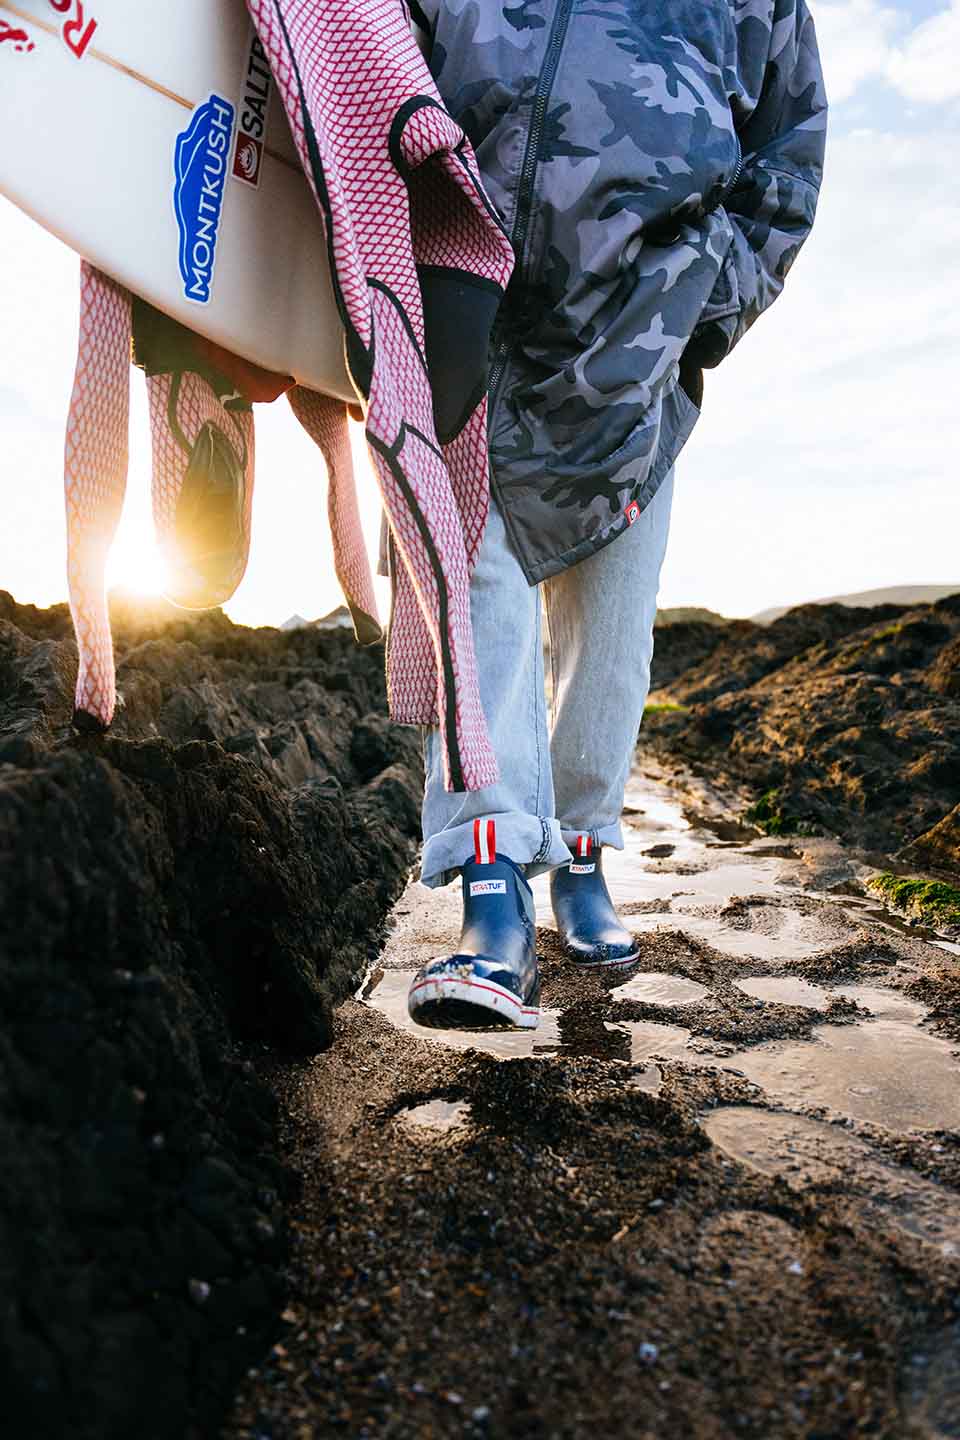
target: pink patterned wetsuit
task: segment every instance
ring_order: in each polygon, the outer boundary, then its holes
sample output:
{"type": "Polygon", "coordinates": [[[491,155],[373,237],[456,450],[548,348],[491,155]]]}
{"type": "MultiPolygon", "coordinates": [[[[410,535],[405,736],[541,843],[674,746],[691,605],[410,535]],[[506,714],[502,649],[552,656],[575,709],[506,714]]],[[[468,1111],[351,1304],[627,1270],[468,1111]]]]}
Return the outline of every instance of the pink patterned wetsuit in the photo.
{"type": "MultiPolygon", "coordinates": [[[[447,787],[474,791],[496,781],[498,773],[480,702],[470,618],[469,580],[482,540],[490,497],[486,423],[486,359],[490,328],[514,261],[509,241],[480,184],[471,146],[445,110],[412,34],[402,0],[248,0],[248,7],[274,74],[302,162],[325,221],[334,286],[352,379],[365,404],[366,432],[390,527],[395,602],[388,647],[388,689],[391,713],[398,722],[440,725],[447,787]]],[[[88,267],[84,272],[80,353],[67,442],[67,496],[71,598],[81,656],[77,711],[106,726],[115,705],[112,651],[103,585],[106,554],[119,517],[126,467],[128,296],[88,267]]],[[[293,392],[292,407],[324,450],[330,472],[330,508],[337,567],[362,638],[377,634],[371,582],[363,548],[350,462],[346,410],[342,403],[293,392]]],[[[162,539],[184,485],[182,454],[164,434],[164,391],[153,402],[155,511],[162,539]]],[[[187,380],[176,409],[189,444],[208,413],[209,400],[187,380]]]]}
{"type": "Polygon", "coordinates": [[[510,242],[480,183],[472,147],[445,108],[411,32],[403,0],[246,0],[272,70],[297,147],[325,221],[335,295],[346,334],[346,353],[352,379],[366,403],[366,431],[390,526],[393,554],[394,608],[388,644],[388,690],[392,717],[402,722],[440,725],[447,788],[473,791],[495,782],[498,772],[479,698],[469,603],[469,577],[479,552],[490,497],[486,421],[486,362],[490,327],[514,263],[510,242]]]}
{"type": "MultiPolygon", "coordinates": [[[[117,702],[113,650],[105,588],[106,563],[122,510],[127,474],[130,363],[133,300],[130,293],[84,261],[81,268],[80,339],[65,447],[65,490],[70,604],[80,653],[74,716],[79,728],[105,729],[111,723],[117,702]]],[[[223,604],[241,582],[248,558],[254,478],[254,426],[252,409],[221,398],[208,378],[191,371],[147,374],[153,465],[153,511],[158,538],[172,570],[171,600],[189,607],[223,604]],[[201,462],[199,503],[190,504],[198,460],[209,459],[199,442],[205,433],[223,436],[239,461],[234,494],[212,498],[202,488],[211,467],[201,462]],[[191,541],[201,528],[204,507],[221,532],[215,549],[192,551],[191,541]]],[[[329,480],[329,509],[338,577],[350,602],[360,640],[379,638],[375,599],[357,512],[352,461],[343,403],[296,386],[288,391],[292,410],[325,456],[329,480]]],[[[250,368],[238,365],[243,379],[250,368]]]]}

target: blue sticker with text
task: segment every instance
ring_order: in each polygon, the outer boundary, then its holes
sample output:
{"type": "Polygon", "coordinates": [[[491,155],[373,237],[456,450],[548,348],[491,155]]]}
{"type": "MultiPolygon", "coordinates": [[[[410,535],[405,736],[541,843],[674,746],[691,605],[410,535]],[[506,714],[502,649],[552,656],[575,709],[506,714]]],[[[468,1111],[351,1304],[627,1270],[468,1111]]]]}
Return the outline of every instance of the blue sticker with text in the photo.
{"type": "Polygon", "coordinates": [[[215,266],[217,239],[226,184],[227,170],[235,119],[235,107],[217,94],[212,95],[195,109],[187,129],[178,135],[175,150],[174,206],[180,235],[179,264],[186,300],[205,305],[210,301],[215,266]]]}

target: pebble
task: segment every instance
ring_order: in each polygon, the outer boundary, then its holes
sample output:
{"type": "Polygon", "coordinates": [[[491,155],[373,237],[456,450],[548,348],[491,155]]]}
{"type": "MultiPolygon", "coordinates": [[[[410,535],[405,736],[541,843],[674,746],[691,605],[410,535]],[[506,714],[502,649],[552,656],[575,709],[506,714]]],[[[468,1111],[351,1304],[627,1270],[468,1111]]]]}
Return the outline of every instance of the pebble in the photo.
{"type": "Polygon", "coordinates": [[[210,1296],[211,1292],[211,1287],[209,1283],[199,1279],[191,1278],[188,1283],[188,1292],[191,1299],[195,1305],[202,1305],[206,1303],[210,1296]]]}

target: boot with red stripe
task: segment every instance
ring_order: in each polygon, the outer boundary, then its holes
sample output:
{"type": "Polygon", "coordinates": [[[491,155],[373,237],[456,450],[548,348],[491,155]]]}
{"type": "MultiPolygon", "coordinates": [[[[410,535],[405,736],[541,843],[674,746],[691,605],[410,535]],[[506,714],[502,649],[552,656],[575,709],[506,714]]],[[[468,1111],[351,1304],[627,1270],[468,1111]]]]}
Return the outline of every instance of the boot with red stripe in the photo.
{"type": "Polygon", "coordinates": [[[474,821],[475,852],[462,865],[463,927],[456,955],[431,962],[416,974],[408,994],[408,1010],[415,1023],[435,1028],[477,1030],[535,1028],[539,1019],[539,982],[537,965],[535,912],[532,891],[519,865],[497,851],[494,820],[474,821]]]}
{"type": "Polygon", "coordinates": [[[636,937],[624,927],[616,913],[602,871],[602,847],[594,845],[591,834],[578,834],[574,847],[574,861],[551,872],[551,897],[554,915],[568,955],[579,964],[624,966],[636,961],[639,953],[636,937]]]}

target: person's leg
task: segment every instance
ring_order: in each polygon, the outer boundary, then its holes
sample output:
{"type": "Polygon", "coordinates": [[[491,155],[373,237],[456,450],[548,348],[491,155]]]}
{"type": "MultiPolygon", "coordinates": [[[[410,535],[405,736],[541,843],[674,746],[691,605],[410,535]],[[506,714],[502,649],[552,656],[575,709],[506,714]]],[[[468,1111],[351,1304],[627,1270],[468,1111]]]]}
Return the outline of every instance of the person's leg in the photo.
{"type": "Polygon", "coordinates": [[[571,860],[555,818],[545,707],[540,598],[539,589],[529,586],[509,545],[502,517],[494,504],[471,585],[471,607],[482,704],[502,776],[499,784],[477,792],[450,794],[445,790],[438,730],[425,732],[426,779],[423,810],[424,851],[421,877],[428,886],[440,886],[460,874],[463,900],[463,926],[456,952],[428,963],[413,978],[408,997],[408,1011],[418,1024],[448,1028],[535,1027],[540,1017],[535,912],[529,876],[571,860]]]}
{"type": "Polygon", "coordinates": [[[621,821],[623,796],[649,688],[657,591],[668,537],[673,489],[673,470],[631,528],[603,550],[544,583],[550,643],[553,686],[551,752],[557,814],[564,839],[572,849],[581,834],[590,834],[594,845],[623,848],[621,821]]]}
{"type": "Polygon", "coordinates": [[[621,818],[624,793],[649,688],[657,591],[668,537],[673,488],[673,471],[629,530],[602,551],[544,583],[550,639],[553,688],[551,758],[562,837],[574,853],[574,863],[553,872],[550,889],[556,920],[571,954],[583,963],[626,964],[637,955],[634,938],[617,918],[602,875],[602,846],[623,849],[621,818]]]}
{"type": "Polygon", "coordinates": [[[421,871],[422,883],[434,888],[455,879],[465,860],[476,855],[474,821],[494,819],[497,851],[522,867],[528,877],[571,859],[554,816],[554,797],[546,717],[539,590],[529,585],[509,545],[502,516],[492,501],[487,528],[471,583],[471,609],[482,705],[501,774],[500,784],[469,793],[448,793],[444,787],[440,734],[434,727],[424,732],[425,785],[422,815],[424,846],[421,871]]]}

